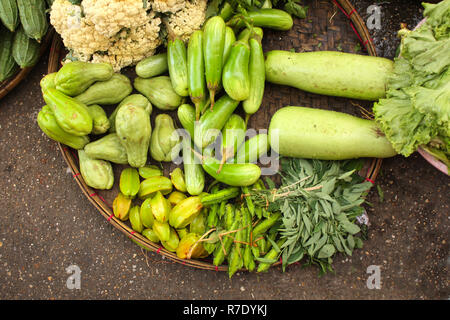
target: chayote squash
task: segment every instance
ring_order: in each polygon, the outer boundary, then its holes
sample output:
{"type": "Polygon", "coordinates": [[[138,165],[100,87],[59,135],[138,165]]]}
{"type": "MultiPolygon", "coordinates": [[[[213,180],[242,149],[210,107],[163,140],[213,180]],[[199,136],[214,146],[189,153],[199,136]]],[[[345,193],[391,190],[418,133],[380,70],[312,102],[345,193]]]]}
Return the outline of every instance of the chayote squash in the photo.
{"type": "Polygon", "coordinates": [[[93,119],[93,123],[92,134],[99,135],[107,132],[110,127],[110,123],[105,111],[104,110],[101,106],[95,104],[93,105],[87,106],[89,113],[93,119]]]}
{"type": "Polygon", "coordinates": [[[87,156],[84,150],[78,150],[79,164],[80,168],[80,172],[86,184],[91,187],[97,189],[111,189],[113,185],[114,181],[114,176],[112,166],[108,161],[93,159],[87,156]]]}
{"type": "Polygon", "coordinates": [[[50,88],[55,88],[56,86],[55,84],[56,72],[55,72],[45,75],[40,81],[40,85],[42,93],[43,92],[47,89],[50,88]]]}
{"type": "Polygon", "coordinates": [[[91,133],[93,126],[93,120],[86,105],[68,96],[54,88],[47,88],[43,94],[43,97],[45,101],[51,109],[59,126],[65,131],[74,135],[83,136],[91,133]]]}
{"type": "Polygon", "coordinates": [[[73,98],[87,105],[97,104],[104,105],[111,105],[116,104],[120,102],[132,92],[133,88],[131,82],[127,76],[118,73],[114,73],[111,78],[105,81],[99,81],[93,84],[86,90],[73,98]]]}
{"type": "Polygon", "coordinates": [[[56,88],[63,93],[70,96],[75,96],[80,94],[90,87],[95,81],[105,81],[113,77],[114,71],[111,65],[106,63],[91,63],[79,61],[74,61],[63,65],[57,73],[55,80],[56,88]]]}
{"type": "Polygon", "coordinates": [[[119,138],[116,133],[111,133],[95,141],[89,143],[84,146],[84,150],[90,158],[104,160],[112,162],[118,164],[128,164],[128,159],[127,155],[126,150],[121,143],[119,138]]]}
{"type": "Polygon", "coordinates": [[[150,153],[153,159],[157,161],[162,161],[169,162],[177,157],[181,148],[180,137],[175,128],[173,120],[168,114],[159,114],[155,119],[155,127],[152,134],[150,145],[150,153]]]}
{"type": "Polygon", "coordinates": [[[184,99],[174,91],[170,78],[171,77],[165,76],[159,76],[152,78],[146,79],[137,77],[134,82],[134,86],[136,89],[138,91],[148,98],[153,105],[162,110],[175,110],[183,103],[184,99]]]}
{"type": "Polygon", "coordinates": [[[49,106],[45,105],[38,114],[37,118],[37,122],[42,131],[51,139],[66,145],[72,148],[77,149],[82,149],[90,141],[88,136],[76,136],[68,133],[61,129],[57,123],[55,118],[49,106]]]}
{"type": "Polygon", "coordinates": [[[124,147],[126,149],[129,165],[133,167],[141,167],[145,166],[152,132],[149,113],[142,108],[129,104],[123,106],[118,110],[115,123],[116,131],[121,143],[124,147]]]}
{"type": "Polygon", "coordinates": [[[151,116],[152,110],[152,105],[150,101],[144,96],[140,94],[131,94],[122,100],[118,106],[116,108],[111,114],[109,117],[110,127],[109,132],[115,132],[115,119],[118,111],[120,107],[126,104],[129,104],[144,108],[151,116]]]}

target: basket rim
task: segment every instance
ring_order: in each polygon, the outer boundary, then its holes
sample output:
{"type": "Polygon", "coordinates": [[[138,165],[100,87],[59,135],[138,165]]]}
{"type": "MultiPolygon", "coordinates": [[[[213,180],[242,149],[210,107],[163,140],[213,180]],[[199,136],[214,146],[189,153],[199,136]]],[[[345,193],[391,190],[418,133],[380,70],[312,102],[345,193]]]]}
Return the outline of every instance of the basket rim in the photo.
{"type": "MultiPolygon", "coordinates": [[[[210,262],[199,259],[182,259],[177,257],[176,254],[167,250],[161,245],[150,241],[146,238],[133,230],[122,221],[115,217],[110,206],[106,202],[93,188],[87,186],[81,175],[74,150],[58,142],[59,149],[62,154],[65,161],[69,166],[72,172],[74,180],[76,181],[86,198],[94,205],[103,217],[117,229],[139,245],[149,251],[157,253],[177,263],[200,269],[216,271],[227,271],[228,267],[225,265],[215,266],[210,262]]],[[[347,0],[332,0],[349,19],[353,29],[370,56],[376,56],[376,51],[364,22],[350,2],[347,0]]],[[[48,74],[58,70],[60,62],[60,58],[64,48],[62,41],[59,35],[55,33],[51,44],[49,61],[48,66],[48,74]]],[[[370,162],[367,168],[365,179],[374,184],[382,164],[382,159],[376,158],[370,158],[370,162]]],[[[273,265],[280,265],[280,261],[273,265]]]]}
{"type": "MultiPolygon", "coordinates": [[[[16,74],[10,78],[0,83],[0,101],[4,97],[23,81],[26,77],[33,69],[36,65],[35,66],[23,68],[16,72],[16,74]]],[[[39,56],[39,60],[41,59],[51,44],[54,37],[55,31],[53,27],[50,27],[42,41],[40,48],[39,56]]]]}

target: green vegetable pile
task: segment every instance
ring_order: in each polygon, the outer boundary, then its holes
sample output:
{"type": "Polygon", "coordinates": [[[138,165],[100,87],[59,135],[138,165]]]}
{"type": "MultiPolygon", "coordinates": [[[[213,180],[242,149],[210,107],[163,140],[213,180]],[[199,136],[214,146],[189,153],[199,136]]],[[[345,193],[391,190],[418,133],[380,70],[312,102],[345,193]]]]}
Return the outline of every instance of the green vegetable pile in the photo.
{"type": "Polygon", "coordinates": [[[40,43],[47,32],[49,23],[46,11],[51,5],[52,1],[32,0],[1,0],[0,5],[0,43],[0,81],[7,80],[17,73],[18,70],[33,66],[38,62],[40,50],[40,43]]]}
{"type": "Polygon", "coordinates": [[[321,274],[332,270],[333,257],[339,253],[351,256],[354,249],[362,247],[365,236],[364,225],[357,221],[364,213],[365,198],[372,185],[358,174],[365,157],[386,158],[401,154],[408,156],[421,145],[448,164],[450,89],[449,53],[450,0],[434,5],[425,4],[426,23],[415,31],[403,30],[401,56],[395,60],[329,51],[303,53],[275,50],[264,54],[262,46],[263,28],[288,31],[293,27],[292,15],[304,18],[306,9],[295,0],[273,1],[280,9],[272,8],[269,1],[226,1],[214,0],[209,2],[208,17],[201,29],[194,31],[186,44],[168,28],[167,51],[144,59],[137,64],[134,82],[105,63],[69,62],[57,72],[46,75],[40,83],[46,105],[40,111],[37,121],[41,129],[51,138],[78,150],[80,172],[86,184],[94,189],[111,189],[114,184],[113,163],[127,166],[120,175],[120,190],[113,203],[113,216],[122,221],[129,221],[133,230],[183,259],[210,257],[215,267],[227,263],[230,278],[239,270],[262,272],[281,260],[283,268],[302,260],[319,267],[321,274]],[[297,106],[282,107],[272,117],[267,134],[261,133],[246,139],[248,119],[261,108],[266,81],[319,94],[374,101],[379,99],[374,108],[376,120],[361,119],[344,113],[297,106]],[[281,156],[280,185],[267,178],[264,184],[257,161],[271,149],[281,156]],[[181,151],[183,164],[165,177],[162,170],[148,162],[173,162],[181,151]],[[185,132],[180,134],[170,112],[175,113],[185,132]],[[155,106],[160,112],[156,116],[151,114],[155,106]],[[239,105],[245,117],[237,113],[239,105]]]}
{"type": "Polygon", "coordinates": [[[393,73],[388,80],[386,98],[375,103],[373,110],[377,121],[397,152],[407,157],[421,147],[450,167],[450,44],[450,0],[445,0],[437,4],[423,3],[425,22],[414,31],[403,29],[398,33],[402,37],[399,57],[395,58],[393,73]]]}

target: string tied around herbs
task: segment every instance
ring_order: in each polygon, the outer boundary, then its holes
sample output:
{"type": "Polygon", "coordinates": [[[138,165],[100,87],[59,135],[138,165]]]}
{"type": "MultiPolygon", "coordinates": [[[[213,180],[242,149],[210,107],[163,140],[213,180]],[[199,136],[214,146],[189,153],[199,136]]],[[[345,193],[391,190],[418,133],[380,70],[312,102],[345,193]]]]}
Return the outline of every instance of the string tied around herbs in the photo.
{"type": "Polygon", "coordinates": [[[283,186],[279,188],[274,188],[271,190],[263,190],[251,189],[255,192],[246,193],[241,195],[241,197],[254,197],[256,201],[260,200],[264,200],[264,205],[267,210],[270,204],[282,198],[288,197],[294,194],[295,195],[298,191],[307,192],[318,190],[322,189],[323,185],[319,185],[306,188],[300,188],[295,190],[291,190],[292,188],[305,181],[313,177],[312,175],[299,179],[299,180],[289,185],[283,186]]]}
{"type": "MultiPolygon", "coordinates": [[[[205,238],[213,232],[218,230],[216,229],[218,228],[211,228],[211,229],[204,233],[191,247],[187,255],[187,259],[191,258],[192,254],[196,247],[198,243],[202,242],[211,241],[215,239],[213,238],[205,238]]],[[[219,240],[221,243],[221,247],[223,251],[223,252],[226,256],[227,254],[226,250],[223,244],[223,237],[231,237],[230,234],[236,233],[250,227],[250,224],[246,226],[244,226],[235,230],[230,230],[222,232],[217,235],[219,240]]],[[[254,241],[246,242],[235,240],[233,236],[233,242],[235,243],[239,243],[251,246],[257,246],[253,243],[260,240],[261,239],[258,239],[254,241]]]]}

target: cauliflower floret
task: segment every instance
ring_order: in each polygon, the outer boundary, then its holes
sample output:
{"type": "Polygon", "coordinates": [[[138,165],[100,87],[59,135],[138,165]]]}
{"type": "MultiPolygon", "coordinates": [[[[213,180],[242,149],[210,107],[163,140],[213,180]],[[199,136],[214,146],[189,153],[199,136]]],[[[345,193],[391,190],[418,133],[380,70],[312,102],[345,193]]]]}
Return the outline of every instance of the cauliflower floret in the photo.
{"type": "Polygon", "coordinates": [[[153,55],[156,49],[161,43],[159,36],[160,25],[161,21],[160,18],[152,18],[149,23],[134,29],[126,30],[121,31],[115,38],[114,45],[110,47],[106,53],[97,53],[93,55],[92,60],[94,62],[107,62],[113,65],[113,68],[117,71],[126,66],[134,65],[141,60],[149,56],[153,55]]]}
{"type": "Polygon", "coordinates": [[[54,1],[50,15],[50,20],[56,31],[56,32],[60,34],[65,46],[70,49],[76,49],[76,54],[84,60],[88,60],[93,53],[97,51],[106,51],[110,46],[110,39],[99,33],[96,30],[92,24],[88,24],[88,21],[82,18],[81,9],[79,6],[71,4],[68,0],[57,0],[54,1]]]}
{"type": "Polygon", "coordinates": [[[94,26],[97,31],[107,37],[111,37],[117,34],[122,28],[130,28],[142,26],[149,21],[146,10],[144,8],[142,0],[83,0],[81,4],[85,15],[85,19],[89,20],[94,26]]]}
{"type": "Polygon", "coordinates": [[[74,58],[82,61],[99,62],[109,62],[116,72],[127,66],[134,65],[141,60],[154,54],[157,47],[164,43],[165,37],[160,35],[161,15],[173,34],[186,42],[194,30],[199,29],[204,22],[207,4],[207,0],[82,0],[77,6],[69,0],[55,0],[52,6],[50,14],[50,20],[56,31],[62,37],[65,47],[71,51],[68,59],[74,58]]]}
{"type": "Polygon", "coordinates": [[[81,21],[81,7],[73,4],[66,0],[55,0],[52,8],[50,16],[51,22],[54,27],[56,31],[61,30],[68,28],[79,28],[81,21]]]}
{"type": "Polygon", "coordinates": [[[169,27],[173,33],[185,42],[188,40],[193,31],[200,29],[205,20],[206,11],[207,7],[207,0],[197,0],[190,2],[185,0],[185,8],[173,14],[169,17],[168,22],[169,27]]]}
{"type": "Polygon", "coordinates": [[[153,0],[152,5],[152,9],[155,11],[163,13],[174,13],[184,8],[185,8],[186,4],[188,1],[182,0],[153,0]]]}

